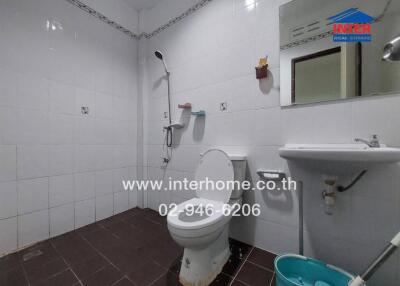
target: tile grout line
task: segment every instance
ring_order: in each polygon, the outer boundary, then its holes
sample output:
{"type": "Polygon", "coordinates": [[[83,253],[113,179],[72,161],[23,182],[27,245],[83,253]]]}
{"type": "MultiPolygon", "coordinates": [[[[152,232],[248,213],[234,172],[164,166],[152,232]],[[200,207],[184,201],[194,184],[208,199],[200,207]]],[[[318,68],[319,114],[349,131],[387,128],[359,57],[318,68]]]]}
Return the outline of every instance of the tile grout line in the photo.
{"type": "Polygon", "coordinates": [[[248,260],[247,262],[262,269],[267,271],[270,272],[274,273],[274,271],[268,268],[253,262],[248,260]]]}
{"type": "Polygon", "coordinates": [[[72,267],[65,259],[58,250],[55,246],[53,242],[50,239],[50,244],[55,251],[60,257],[68,267],[67,269],[70,269],[73,274],[77,279],[79,284],[83,285],[82,282],[72,268],[72,267]]]}
{"type": "Polygon", "coordinates": [[[250,251],[247,255],[243,260],[243,262],[240,266],[236,273],[235,274],[232,278],[232,280],[229,285],[230,286],[233,284],[239,273],[243,267],[244,265],[247,261],[249,256],[250,256],[254,249],[254,247],[253,245],[250,251]]]}

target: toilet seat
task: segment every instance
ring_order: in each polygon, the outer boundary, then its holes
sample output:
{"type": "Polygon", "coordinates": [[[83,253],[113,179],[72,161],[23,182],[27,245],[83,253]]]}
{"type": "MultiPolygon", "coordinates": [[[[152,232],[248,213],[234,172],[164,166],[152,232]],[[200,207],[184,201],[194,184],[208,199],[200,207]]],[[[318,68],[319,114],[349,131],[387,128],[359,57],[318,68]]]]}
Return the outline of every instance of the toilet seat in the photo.
{"type": "Polygon", "coordinates": [[[223,212],[224,204],[223,202],[214,201],[201,198],[194,198],[178,205],[176,210],[169,213],[167,219],[168,225],[176,229],[185,230],[203,230],[207,228],[211,231],[213,227],[217,227],[229,220],[230,216],[225,216],[223,212]],[[196,207],[200,205],[206,208],[208,206],[212,206],[213,211],[211,216],[205,216],[195,220],[191,221],[187,221],[182,219],[182,214],[185,214],[185,209],[188,205],[196,207]]]}

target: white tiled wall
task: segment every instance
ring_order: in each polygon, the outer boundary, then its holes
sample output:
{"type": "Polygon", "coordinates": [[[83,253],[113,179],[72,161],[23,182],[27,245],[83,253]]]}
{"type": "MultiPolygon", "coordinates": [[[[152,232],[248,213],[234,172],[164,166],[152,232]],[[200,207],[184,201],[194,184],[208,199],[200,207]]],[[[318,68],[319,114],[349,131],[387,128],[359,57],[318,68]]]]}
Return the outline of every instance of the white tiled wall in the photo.
{"type": "MultiPolygon", "coordinates": [[[[140,60],[147,72],[145,76],[145,134],[146,166],[144,172],[151,179],[192,177],[201,152],[211,147],[219,147],[229,152],[247,154],[249,172],[248,176],[253,182],[258,180],[257,169],[283,169],[304,180],[305,220],[305,243],[306,255],[313,256],[356,273],[362,271],[372,259],[400,229],[400,218],[399,165],[373,168],[354,188],[339,196],[334,216],[330,217],[324,214],[321,200],[322,182],[318,174],[312,174],[288,165],[278,154],[278,147],[286,143],[349,143],[356,137],[367,137],[375,133],[380,135],[384,143],[400,147],[399,127],[400,123],[400,96],[381,97],[292,108],[281,108],[279,102],[280,91],[279,71],[279,5],[288,1],[276,0],[247,1],[243,0],[217,0],[147,41],[147,55],[140,60]],[[163,51],[171,71],[172,107],[173,121],[183,119],[186,125],[184,129],[175,132],[175,144],[172,160],[166,170],[160,168],[163,139],[162,126],[167,123],[163,113],[167,111],[166,86],[162,64],[153,54],[156,49],[163,51]],[[268,80],[259,81],[255,79],[254,67],[258,64],[258,59],[269,54],[270,72],[268,80]],[[203,109],[208,113],[205,119],[197,119],[181,113],[177,108],[177,103],[191,102],[195,111],[203,109]],[[218,105],[223,102],[228,102],[228,112],[220,112],[218,105]]],[[[298,198],[295,192],[278,193],[245,193],[245,203],[258,202],[262,208],[261,217],[236,219],[232,224],[232,236],[276,253],[298,252],[298,198]]],[[[400,283],[400,256],[396,255],[376,275],[368,285],[394,286],[400,283]]],[[[186,199],[184,194],[150,192],[147,198],[149,207],[157,210],[159,203],[180,202],[186,199]]],[[[346,184],[351,178],[342,177],[342,183],[346,184]]],[[[160,9],[157,19],[165,16],[160,9]]]]}
{"type": "MultiPolygon", "coordinates": [[[[136,160],[137,68],[137,42],[75,7],[64,0],[23,0],[19,1],[0,1],[0,33],[2,37],[0,47],[0,255],[44,239],[55,236],[123,211],[137,205],[136,195],[125,193],[120,185],[122,179],[136,177],[137,164],[136,160]],[[90,113],[86,116],[81,114],[81,106],[89,106],[90,113]]],[[[132,23],[137,26],[137,15],[133,14],[132,23]]]]}

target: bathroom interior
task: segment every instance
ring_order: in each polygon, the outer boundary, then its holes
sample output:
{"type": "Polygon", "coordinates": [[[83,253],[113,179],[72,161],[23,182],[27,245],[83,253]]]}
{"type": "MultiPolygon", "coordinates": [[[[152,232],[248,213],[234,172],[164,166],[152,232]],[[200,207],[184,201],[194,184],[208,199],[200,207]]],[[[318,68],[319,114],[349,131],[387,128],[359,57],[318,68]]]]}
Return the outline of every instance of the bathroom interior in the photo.
{"type": "Polygon", "coordinates": [[[396,286],[400,283],[400,212],[400,0],[0,0],[0,286],[87,286],[231,285],[236,286],[396,286]],[[275,190],[247,190],[229,187],[213,191],[147,188],[126,188],[125,181],[198,181],[207,178],[227,181],[276,182],[275,190]],[[189,216],[186,207],[211,202],[212,211],[189,216]],[[287,178],[296,181],[296,188],[285,189],[279,187],[287,178]],[[237,215],[222,213],[237,206],[237,215]]]}

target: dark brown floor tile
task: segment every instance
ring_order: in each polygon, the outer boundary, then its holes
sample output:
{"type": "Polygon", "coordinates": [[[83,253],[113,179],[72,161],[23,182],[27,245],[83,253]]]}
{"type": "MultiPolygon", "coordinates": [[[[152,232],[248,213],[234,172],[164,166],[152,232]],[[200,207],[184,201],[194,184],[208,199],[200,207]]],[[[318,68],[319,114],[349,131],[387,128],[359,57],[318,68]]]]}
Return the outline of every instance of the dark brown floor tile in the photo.
{"type": "Polygon", "coordinates": [[[183,252],[178,252],[174,250],[162,249],[160,249],[153,257],[153,258],[156,262],[162,266],[167,269],[169,269],[173,267],[176,260],[181,258],[183,252]]]}
{"type": "Polygon", "coordinates": [[[124,221],[120,221],[106,227],[110,232],[118,236],[119,238],[121,235],[122,234],[131,231],[137,231],[135,232],[141,231],[132,225],[124,221]]]}
{"type": "Polygon", "coordinates": [[[270,284],[270,286],[275,286],[276,284],[276,274],[275,272],[272,280],[270,284]]]}
{"type": "Polygon", "coordinates": [[[149,220],[154,223],[160,224],[161,225],[165,225],[166,223],[166,217],[161,216],[158,212],[152,211],[145,213],[145,218],[149,220]]]}
{"type": "Polygon", "coordinates": [[[123,276],[116,268],[111,265],[107,265],[107,266],[82,281],[83,285],[88,286],[110,286],[114,284],[120,280],[123,276]]]}
{"type": "Polygon", "coordinates": [[[60,256],[56,251],[49,241],[45,241],[45,242],[40,243],[26,249],[20,252],[21,262],[23,263],[24,267],[28,267],[38,265],[42,265],[52,261],[60,258],[60,256]]]}
{"type": "Polygon", "coordinates": [[[115,284],[111,285],[114,286],[136,286],[126,278],[123,278],[123,279],[119,281],[115,284]]]}
{"type": "Polygon", "coordinates": [[[177,274],[175,275],[179,275],[181,267],[182,261],[182,256],[180,256],[173,261],[175,262],[173,262],[168,270],[171,272],[177,274]]]}
{"type": "Polygon", "coordinates": [[[8,271],[0,271],[0,285],[3,286],[27,286],[28,282],[26,278],[23,270],[21,266],[20,265],[18,266],[11,268],[13,269],[8,269],[8,271]]]}
{"type": "Polygon", "coordinates": [[[267,251],[262,250],[258,248],[254,248],[248,258],[248,261],[254,262],[253,263],[271,270],[272,271],[274,271],[274,261],[276,257],[276,255],[267,251]]]}
{"type": "Polygon", "coordinates": [[[101,230],[105,230],[104,229],[101,225],[94,223],[89,225],[88,225],[78,229],[75,231],[79,234],[85,236],[90,233],[101,230]]]}
{"type": "MultiPolygon", "coordinates": [[[[247,285],[237,280],[234,280],[232,284],[230,285],[233,286],[247,286],[247,285]]],[[[267,286],[269,286],[268,284],[267,286]]]]}
{"type": "Polygon", "coordinates": [[[153,262],[149,262],[147,263],[142,265],[131,272],[128,276],[131,281],[136,285],[139,286],[145,286],[149,285],[160,277],[166,272],[165,268],[164,268],[153,262]]]}
{"type": "Polygon", "coordinates": [[[143,247],[148,244],[156,241],[156,237],[154,235],[150,235],[144,231],[132,228],[132,229],[118,233],[117,236],[126,244],[134,248],[139,248],[143,247]]]}
{"type": "Polygon", "coordinates": [[[84,280],[86,278],[92,275],[109,264],[104,258],[98,255],[88,259],[81,263],[72,265],[71,267],[74,272],[80,280],[84,280]]]}
{"type": "MultiPolygon", "coordinates": [[[[143,253],[137,249],[127,249],[120,251],[112,253],[111,253],[107,256],[114,265],[118,267],[123,274],[128,274],[139,267],[151,261],[150,257],[146,257],[146,253],[143,253]]],[[[113,250],[109,251],[112,252],[113,250]]]]}
{"type": "Polygon", "coordinates": [[[84,244],[86,243],[84,239],[80,236],[78,232],[74,231],[61,235],[50,239],[50,243],[54,246],[55,249],[59,249],[66,248],[77,245],[78,244],[84,244]]]}
{"type": "Polygon", "coordinates": [[[31,264],[27,265],[24,264],[24,268],[29,281],[31,285],[35,284],[38,282],[49,279],[51,277],[66,270],[68,267],[65,263],[62,258],[58,258],[58,259],[53,260],[50,262],[42,264],[36,263],[38,264],[29,263],[31,264]]]}
{"type": "Polygon", "coordinates": [[[236,278],[236,279],[249,285],[256,286],[262,286],[269,285],[273,277],[273,272],[267,270],[249,262],[245,262],[245,263],[238,274],[236,278]]]}
{"type": "Polygon", "coordinates": [[[241,259],[245,259],[247,257],[250,252],[252,248],[252,246],[247,244],[233,239],[229,239],[230,248],[232,255],[233,255],[241,259]]]}
{"type": "Polygon", "coordinates": [[[231,255],[229,259],[225,265],[222,271],[224,273],[232,277],[234,277],[237,273],[244,262],[246,260],[242,259],[241,259],[233,255],[231,255]]]}
{"type": "Polygon", "coordinates": [[[216,278],[210,285],[211,286],[226,286],[230,284],[233,278],[223,273],[220,273],[216,278]]]}
{"type": "Polygon", "coordinates": [[[61,256],[66,260],[69,265],[74,265],[82,263],[91,258],[94,257],[98,256],[98,252],[91,246],[88,244],[83,244],[81,245],[76,245],[74,248],[73,245],[72,245],[68,247],[58,250],[61,256]]]}
{"type": "Polygon", "coordinates": [[[107,228],[113,225],[113,224],[121,222],[123,220],[119,217],[117,216],[114,216],[107,218],[99,221],[95,223],[102,225],[100,226],[107,228]]]}
{"type": "Polygon", "coordinates": [[[80,282],[79,281],[70,269],[67,270],[52,277],[36,285],[39,286],[71,286],[75,285],[80,282]]]}
{"type": "Polygon", "coordinates": [[[179,276],[174,273],[168,271],[153,283],[152,282],[151,286],[181,286],[181,284],[179,281],[179,276]]]}
{"type": "MultiPolygon", "coordinates": [[[[178,276],[180,271],[183,248],[176,244],[169,234],[165,218],[160,216],[157,212],[147,209],[143,210],[135,208],[115,216],[38,244],[18,253],[0,259],[0,286],[26,286],[30,281],[32,286],[62,286],[66,285],[111,286],[167,286],[176,286],[180,285],[178,276]],[[28,258],[24,262],[23,257],[28,258]]],[[[234,286],[268,286],[274,274],[266,269],[273,269],[273,255],[256,248],[249,256],[252,246],[230,239],[230,248],[232,254],[223,271],[211,285],[216,286],[227,286],[232,282],[234,286]],[[231,281],[240,269],[235,282],[231,281]],[[248,258],[250,262],[243,262],[248,258]]]]}
{"type": "Polygon", "coordinates": [[[85,236],[89,243],[95,248],[100,251],[104,251],[104,250],[112,248],[122,244],[124,242],[123,241],[108,231],[103,229],[98,231],[92,232],[88,234],[85,236]]]}
{"type": "Polygon", "coordinates": [[[0,273],[5,273],[11,270],[20,266],[20,261],[21,261],[19,253],[14,253],[1,258],[0,259],[0,273]]]}

